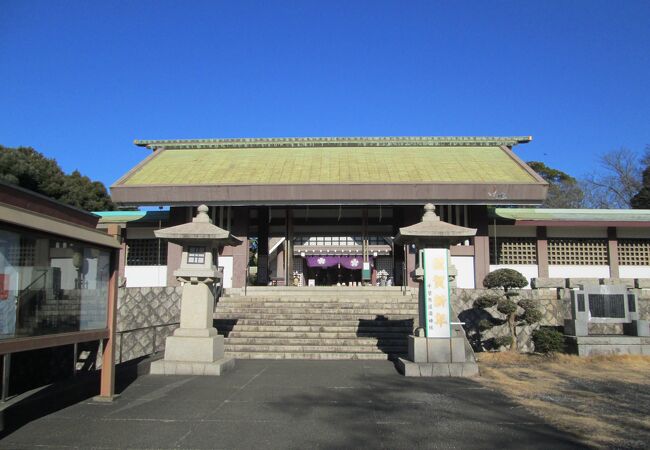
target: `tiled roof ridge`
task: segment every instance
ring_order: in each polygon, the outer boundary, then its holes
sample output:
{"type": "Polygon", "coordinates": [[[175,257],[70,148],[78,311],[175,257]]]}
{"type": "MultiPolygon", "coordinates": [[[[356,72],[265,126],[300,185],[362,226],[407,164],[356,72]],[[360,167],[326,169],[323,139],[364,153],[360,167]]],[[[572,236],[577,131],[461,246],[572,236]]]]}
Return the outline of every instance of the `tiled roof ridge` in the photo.
{"type": "Polygon", "coordinates": [[[245,148],[249,147],[262,148],[322,147],[362,147],[413,146],[505,146],[512,147],[518,144],[527,143],[532,140],[532,136],[509,136],[505,137],[489,136],[394,136],[392,137],[307,137],[285,138],[233,138],[199,139],[159,140],[135,140],[134,144],[141,147],[146,147],[153,150],[162,149],[196,149],[231,148],[245,148]]]}

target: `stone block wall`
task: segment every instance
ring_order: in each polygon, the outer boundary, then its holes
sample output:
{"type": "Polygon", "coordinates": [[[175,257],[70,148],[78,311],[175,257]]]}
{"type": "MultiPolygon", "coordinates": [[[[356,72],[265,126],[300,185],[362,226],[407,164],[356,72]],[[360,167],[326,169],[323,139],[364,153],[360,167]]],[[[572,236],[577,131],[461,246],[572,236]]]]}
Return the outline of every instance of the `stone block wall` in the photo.
{"type": "Polygon", "coordinates": [[[165,338],[177,328],[180,317],[181,287],[143,287],[141,288],[120,288],[118,295],[116,354],[116,362],[122,362],[164,350],[165,338]]]}

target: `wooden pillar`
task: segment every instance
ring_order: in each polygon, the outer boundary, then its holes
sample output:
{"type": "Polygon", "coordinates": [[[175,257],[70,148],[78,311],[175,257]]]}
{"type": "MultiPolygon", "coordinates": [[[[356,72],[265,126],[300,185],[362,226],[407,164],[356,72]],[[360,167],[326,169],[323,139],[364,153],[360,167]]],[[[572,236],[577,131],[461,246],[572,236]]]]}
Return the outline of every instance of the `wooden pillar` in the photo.
{"type": "Polygon", "coordinates": [[[233,207],[231,214],[231,234],[242,241],[241,245],[233,247],[225,247],[223,255],[233,255],[233,273],[232,288],[243,288],[246,282],[247,270],[249,258],[249,244],[248,239],[249,217],[249,211],[248,207],[233,207]]]}
{"type": "Polygon", "coordinates": [[[549,278],[549,265],[548,250],[547,229],[544,225],[536,228],[537,242],[536,246],[537,250],[538,278],[549,278]]]}
{"type": "Polygon", "coordinates": [[[278,279],[282,278],[282,279],[286,280],[285,261],[286,260],[284,246],[287,244],[282,243],[279,250],[278,249],[276,257],[277,263],[277,271],[276,278],[278,279]]]}
{"type": "Polygon", "coordinates": [[[293,275],[293,210],[287,206],[285,223],[286,227],[285,246],[286,262],[285,266],[286,272],[285,284],[288,286],[292,285],[293,275]]]}
{"type": "MultiPolygon", "coordinates": [[[[393,279],[396,285],[402,286],[404,282],[402,279],[403,265],[405,261],[404,247],[400,245],[392,245],[393,267],[393,279]]],[[[393,208],[393,231],[392,236],[395,237],[398,233],[400,227],[404,226],[403,219],[403,206],[397,206],[393,208]]]]}
{"type": "Polygon", "coordinates": [[[618,246],[617,231],[616,227],[608,227],[608,253],[610,272],[610,278],[620,278],[619,264],[618,257],[618,246]]]}
{"type": "MultiPolygon", "coordinates": [[[[108,287],[107,310],[107,318],[108,338],[103,341],[102,364],[100,379],[100,395],[94,398],[96,401],[111,402],[116,398],[115,389],[115,346],[116,328],[119,261],[119,250],[115,249],[111,251],[110,264],[110,275],[108,287]]],[[[120,225],[112,224],[108,226],[108,234],[112,236],[120,236],[120,225]]]]}
{"type": "Polygon", "coordinates": [[[474,222],[472,226],[477,228],[477,233],[474,239],[474,252],[475,284],[476,288],[482,288],[484,278],[489,272],[490,259],[489,246],[489,233],[488,224],[487,207],[483,206],[476,206],[471,208],[472,216],[474,222]]]}
{"type": "MultiPolygon", "coordinates": [[[[177,286],[181,284],[174,275],[174,271],[178,269],[180,266],[182,255],[182,246],[169,242],[168,241],[167,254],[167,286],[177,286]]],[[[169,215],[169,222],[168,226],[180,225],[188,222],[191,218],[188,221],[188,207],[171,207],[169,215]]]]}
{"type": "MultiPolygon", "coordinates": [[[[406,268],[407,286],[412,287],[419,287],[420,283],[414,279],[413,275],[416,268],[417,249],[412,245],[407,245],[405,248],[405,258],[406,268]]],[[[423,211],[422,207],[407,207],[405,209],[403,218],[404,222],[404,226],[409,226],[419,222],[422,217],[423,211]]]]}
{"type": "Polygon", "coordinates": [[[119,251],[118,273],[118,277],[123,279],[125,276],[126,254],[127,253],[126,240],[126,227],[121,230],[121,239],[122,237],[121,247],[119,251]]]}
{"type": "Polygon", "coordinates": [[[269,207],[257,207],[258,217],[258,257],[257,280],[257,284],[262,285],[267,285],[269,280],[268,274],[269,232],[269,207]]]}

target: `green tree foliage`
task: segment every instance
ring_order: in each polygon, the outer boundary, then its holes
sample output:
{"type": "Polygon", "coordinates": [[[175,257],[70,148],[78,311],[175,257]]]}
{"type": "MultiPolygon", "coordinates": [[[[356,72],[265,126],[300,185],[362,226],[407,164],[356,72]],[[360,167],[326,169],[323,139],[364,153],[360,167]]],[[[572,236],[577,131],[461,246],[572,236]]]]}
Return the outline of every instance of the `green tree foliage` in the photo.
{"type": "Polygon", "coordinates": [[[47,158],[42,154],[30,147],[11,148],[0,146],[0,181],[16,185],[33,191],[70,205],[89,211],[112,210],[116,209],[104,185],[100,182],[94,181],[76,171],[67,176],[55,160],[47,158]]]}
{"type": "Polygon", "coordinates": [[[641,162],[646,165],[646,167],[642,174],[642,186],[638,192],[631,198],[630,203],[633,209],[650,209],[650,146],[647,146],[645,156],[641,162]]]}
{"type": "Polygon", "coordinates": [[[582,207],[584,194],[577,180],[571,176],[562,171],[548,167],[544,163],[536,161],[526,163],[546,181],[549,183],[549,188],[547,198],[542,206],[548,208],[578,208],[582,207]]]}
{"type": "Polygon", "coordinates": [[[517,302],[518,290],[528,285],[528,281],[522,274],[515,270],[511,269],[499,269],[489,273],[485,278],[483,283],[486,288],[495,289],[501,292],[495,303],[493,295],[486,295],[481,297],[475,301],[475,307],[484,308],[488,308],[496,305],[497,311],[506,316],[506,321],[511,335],[496,340],[497,345],[509,345],[510,351],[516,351],[517,326],[539,322],[541,319],[541,313],[537,308],[536,303],[530,299],[522,299],[517,302]],[[523,313],[517,314],[521,309],[523,313]]]}
{"type": "Polygon", "coordinates": [[[644,170],[642,177],[643,186],[638,193],[633,196],[630,203],[633,209],[650,209],[650,166],[644,170]]]}

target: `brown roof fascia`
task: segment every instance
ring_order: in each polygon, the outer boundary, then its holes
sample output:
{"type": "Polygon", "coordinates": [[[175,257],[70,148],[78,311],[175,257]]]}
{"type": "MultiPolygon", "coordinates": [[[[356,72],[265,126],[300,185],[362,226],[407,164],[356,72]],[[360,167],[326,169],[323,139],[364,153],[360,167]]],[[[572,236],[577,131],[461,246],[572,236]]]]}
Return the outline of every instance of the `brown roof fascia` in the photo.
{"type": "Polygon", "coordinates": [[[155,150],[139,163],[131,169],[125,174],[110,186],[111,193],[112,193],[114,186],[122,185],[137,172],[145,165],[158,156],[165,150],[163,149],[161,150],[155,150]]]}
{"type": "Polygon", "coordinates": [[[510,147],[504,146],[499,147],[514,161],[538,182],[544,184],[548,187],[548,182],[541,177],[520,158],[518,157],[510,147]]]}
{"type": "Polygon", "coordinates": [[[390,203],[397,204],[404,203],[449,202],[473,204],[530,204],[541,203],[545,198],[548,187],[547,183],[515,183],[511,184],[465,183],[449,183],[427,184],[403,183],[383,184],[350,183],[344,184],[212,185],[136,186],[112,186],[112,196],[114,201],[126,205],[196,205],[202,203],[247,204],[316,203],[355,203],[365,204],[390,203]]]}
{"type": "Polygon", "coordinates": [[[616,227],[621,228],[625,227],[630,228],[650,228],[650,222],[636,221],[573,221],[551,220],[514,220],[514,226],[535,226],[558,227],[616,227]]]}
{"type": "Polygon", "coordinates": [[[99,216],[55,200],[35,192],[10,184],[0,182],[0,202],[9,205],[14,206],[81,226],[94,229],[98,222],[99,216]]]}

